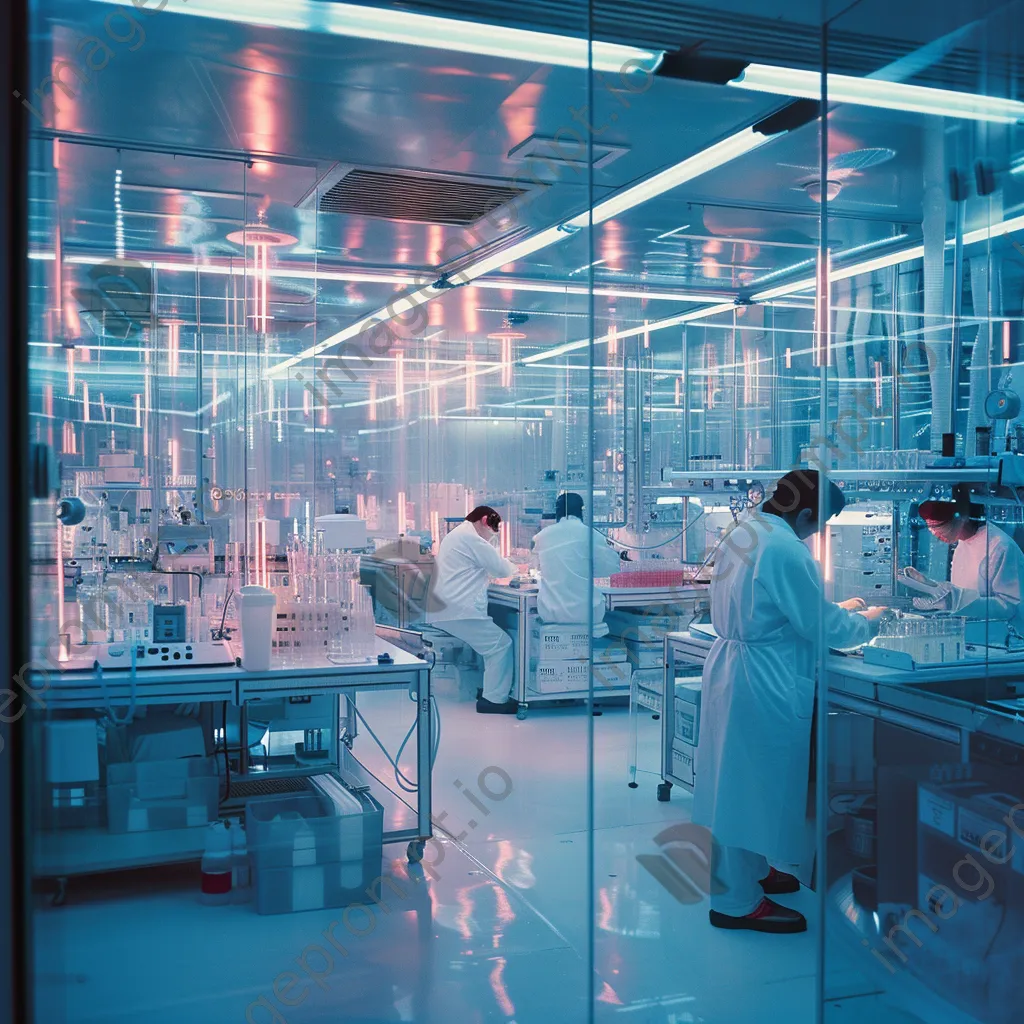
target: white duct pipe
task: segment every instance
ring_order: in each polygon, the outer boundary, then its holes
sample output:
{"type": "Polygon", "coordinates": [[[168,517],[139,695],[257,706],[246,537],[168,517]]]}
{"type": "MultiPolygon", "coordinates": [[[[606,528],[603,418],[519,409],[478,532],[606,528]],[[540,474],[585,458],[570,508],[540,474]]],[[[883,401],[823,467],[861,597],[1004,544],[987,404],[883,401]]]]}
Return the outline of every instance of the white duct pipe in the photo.
{"type": "Polygon", "coordinates": [[[923,289],[923,339],[929,364],[932,404],[931,431],[931,451],[941,451],[942,433],[956,429],[954,424],[949,423],[949,397],[951,384],[950,363],[951,339],[944,321],[946,213],[944,121],[935,118],[929,120],[925,133],[924,148],[923,240],[924,244],[923,289]]]}
{"type": "MultiPolygon", "coordinates": [[[[996,257],[984,254],[970,260],[970,279],[975,317],[987,317],[987,321],[979,325],[969,370],[969,398],[967,431],[965,442],[969,454],[973,454],[975,428],[990,425],[984,410],[985,396],[999,383],[993,376],[1001,361],[1000,355],[993,352],[993,346],[1001,343],[1001,332],[992,332],[993,317],[999,317],[1002,306],[1000,266],[996,257]]],[[[999,448],[1005,435],[1005,429],[999,432],[999,448]]]]}
{"type": "MultiPolygon", "coordinates": [[[[852,300],[854,281],[850,279],[837,283],[834,298],[835,304],[840,307],[835,313],[832,347],[834,353],[837,384],[837,424],[847,425],[855,421],[856,414],[850,380],[856,349],[851,336],[851,328],[853,323],[852,300]]],[[[852,453],[846,450],[847,446],[837,439],[836,443],[840,450],[840,464],[848,464],[852,453]]]]}

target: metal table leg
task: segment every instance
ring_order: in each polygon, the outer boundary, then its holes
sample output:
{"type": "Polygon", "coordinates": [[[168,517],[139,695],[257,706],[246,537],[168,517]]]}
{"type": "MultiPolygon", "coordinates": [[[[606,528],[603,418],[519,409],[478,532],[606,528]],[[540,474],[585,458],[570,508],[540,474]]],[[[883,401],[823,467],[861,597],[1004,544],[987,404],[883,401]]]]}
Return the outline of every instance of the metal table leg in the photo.
{"type": "Polygon", "coordinates": [[[408,858],[413,864],[422,860],[426,840],[432,837],[432,779],[431,756],[433,744],[429,669],[419,672],[417,687],[417,825],[420,838],[409,843],[408,858]]]}

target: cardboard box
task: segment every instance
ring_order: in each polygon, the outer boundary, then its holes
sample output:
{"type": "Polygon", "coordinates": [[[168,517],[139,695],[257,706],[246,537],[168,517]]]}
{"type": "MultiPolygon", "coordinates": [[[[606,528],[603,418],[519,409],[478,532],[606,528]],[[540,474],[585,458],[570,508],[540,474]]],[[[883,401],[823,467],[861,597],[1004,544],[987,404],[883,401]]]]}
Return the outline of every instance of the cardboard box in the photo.
{"type": "Polygon", "coordinates": [[[699,737],[699,726],[701,695],[701,682],[677,684],[675,688],[675,737],[688,743],[696,745],[699,737]]]}
{"type": "Polygon", "coordinates": [[[593,641],[593,660],[595,664],[620,664],[628,661],[628,653],[625,644],[618,639],[610,638],[600,638],[593,641]]]}
{"type": "Polygon", "coordinates": [[[643,615],[617,611],[608,613],[605,618],[611,635],[628,641],[644,643],[661,642],[666,633],[682,630],[687,626],[692,616],[676,615],[643,615]]]}
{"type": "Polygon", "coordinates": [[[531,655],[539,661],[554,661],[589,658],[591,636],[586,624],[560,625],[543,625],[534,622],[531,631],[531,655]]]}
{"type": "Polygon", "coordinates": [[[674,776],[681,781],[690,785],[694,785],[695,775],[694,771],[696,747],[691,744],[676,740],[672,746],[672,771],[674,776]]]}
{"type": "Polygon", "coordinates": [[[619,689],[629,686],[631,681],[632,667],[627,660],[620,662],[593,664],[593,674],[595,689],[600,689],[601,687],[619,689]]]}
{"type": "Polygon", "coordinates": [[[664,667],[664,643],[638,643],[627,640],[626,647],[628,659],[635,669],[651,669],[664,667]]]}
{"type": "Polygon", "coordinates": [[[531,674],[530,689],[540,694],[587,691],[590,685],[591,667],[593,671],[594,690],[623,688],[630,685],[631,667],[628,662],[592,665],[587,659],[556,660],[539,662],[531,674]]]}
{"type": "Polygon", "coordinates": [[[589,687],[590,663],[586,660],[540,661],[531,675],[530,688],[536,692],[542,694],[577,691],[586,691],[589,687]]]}
{"type": "Polygon", "coordinates": [[[174,760],[145,762],[116,763],[107,765],[107,814],[109,831],[115,833],[193,827],[216,819],[219,803],[219,781],[216,758],[183,758],[174,760]]]}

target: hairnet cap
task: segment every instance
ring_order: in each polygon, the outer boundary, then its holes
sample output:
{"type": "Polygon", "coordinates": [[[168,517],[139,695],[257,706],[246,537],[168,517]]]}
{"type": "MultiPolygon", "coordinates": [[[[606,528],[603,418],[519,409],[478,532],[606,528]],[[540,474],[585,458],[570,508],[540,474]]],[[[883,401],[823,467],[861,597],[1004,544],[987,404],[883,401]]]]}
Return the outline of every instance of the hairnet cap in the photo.
{"type": "Polygon", "coordinates": [[[920,504],[919,513],[928,526],[937,526],[948,525],[958,517],[957,505],[952,502],[930,500],[920,504]]]}

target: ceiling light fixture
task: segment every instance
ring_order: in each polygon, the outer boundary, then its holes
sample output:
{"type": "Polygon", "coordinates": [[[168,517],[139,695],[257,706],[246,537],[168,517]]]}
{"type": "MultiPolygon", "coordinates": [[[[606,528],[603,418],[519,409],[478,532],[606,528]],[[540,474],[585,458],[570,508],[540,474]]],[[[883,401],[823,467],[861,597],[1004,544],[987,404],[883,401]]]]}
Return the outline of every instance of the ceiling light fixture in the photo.
{"type": "MultiPolygon", "coordinates": [[[[937,116],[1011,124],[1024,120],[1024,102],[951,90],[830,73],[827,78],[829,103],[842,103],[937,116]]],[[[763,93],[819,100],[821,95],[821,75],[818,71],[750,63],[739,75],[728,82],[730,86],[763,93]]]]}
{"type": "MultiPolygon", "coordinates": [[[[707,307],[703,307],[660,320],[648,322],[639,327],[624,331],[613,330],[594,341],[594,345],[609,344],[627,338],[643,335],[681,325],[691,321],[731,311],[737,307],[735,301],[726,301],[707,307]]],[[[564,344],[543,352],[537,353],[522,360],[523,364],[536,364],[575,351],[586,348],[590,345],[590,338],[564,344]]]]}
{"type": "MultiPolygon", "coordinates": [[[[575,234],[582,227],[603,222],[702,175],[758,147],[781,133],[776,128],[778,117],[773,115],[724,139],[635,185],[622,189],[594,207],[564,223],[544,229],[506,248],[441,277],[438,282],[401,299],[397,303],[414,303],[411,309],[443,294],[451,288],[467,284],[575,234]]],[[[304,359],[320,354],[400,315],[394,308],[394,303],[325,339],[316,346],[278,363],[268,371],[270,376],[279,376],[304,359]]]]}
{"type": "Polygon", "coordinates": [[[589,210],[566,222],[566,228],[577,230],[602,223],[723,165],[763,145],[779,133],[764,133],[756,126],[746,128],[722,140],[633,186],[620,190],[594,206],[592,217],[589,210]]]}
{"type": "MultiPolygon", "coordinates": [[[[664,54],[659,51],[583,38],[434,16],[341,3],[325,3],[318,0],[247,0],[246,4],[232,0],[189,0],[188,6],[176,8],[179,12],[221,21],[331,35],[559,66],[617,73],[631,67],[639,71],[655,72],[664,54]]],[[[133,0],[111,0],[124,6],[133,6],[133,0]]]]}
{"type": "MultiPolygon", "coordinates": [[[[474,280],[474,287],[487,289],[552,294],[622,298],[652,301],[672,301],[717,302],[723,297],[712,292],[668,291],[606,287],[589,288],[585,285],[574,285],[508,278],[474,280]]],[[[271,273],[275,278],[321,282],[331,281],[402,286],[417,285],[417,278],[411,274],[378,273],[367,271],[298,270],[279,265],[271,273]]],[[[243,265],[228,263],[209,263],[197,264],[190,260],[149,260],[144,258],[139,260],[145,267],[152,269],[193,274],[197,272],[223,276],[244,277],[249,272],[243,265]]],[[[94,265],[97,257],[93,255],[73,255],[65,257],[64,262],[69,264],[94,265]]],[[[56,254],[51,251],[33,250],[27,255],[30,260],[53,261],[56,254]]]]}

